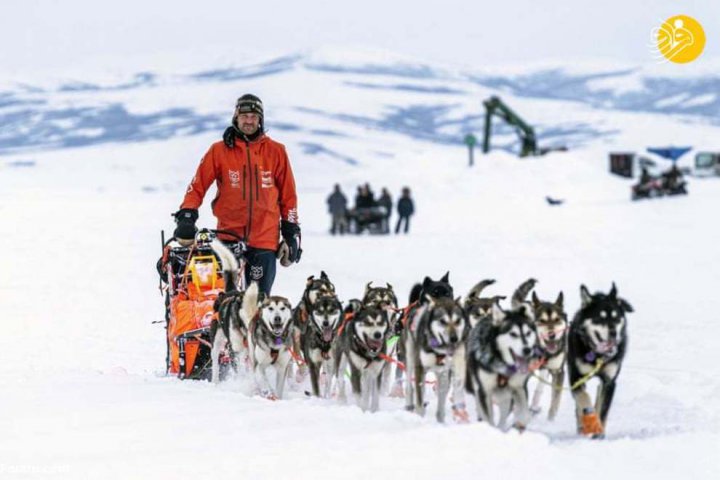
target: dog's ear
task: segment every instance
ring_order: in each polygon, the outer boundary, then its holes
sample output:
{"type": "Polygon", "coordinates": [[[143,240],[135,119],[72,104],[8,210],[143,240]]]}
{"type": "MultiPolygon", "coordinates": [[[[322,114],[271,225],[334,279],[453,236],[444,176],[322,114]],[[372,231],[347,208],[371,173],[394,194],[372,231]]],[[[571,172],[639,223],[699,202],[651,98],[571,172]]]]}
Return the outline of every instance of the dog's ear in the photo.
{"type": "Polygon", "coordinates": [[[426,290],[429,285],[433,282],[431,278],[430,280],[430,277],[426,276],[423,281],[422,286],[423,290],[426,290]]]}
{"type": "Polygon", "coordinates": [[[323,271],[325,270],[321,271],[321,276],[320,278],[324,280],[328,280],[329,282],[329,279],[326,273],[326,272],[323,271]]]}
{"type": "Polygon", "coordinates": [[[442,282],[449,283],[449,271],[439,280],[442,282]]]}
{"type": "Polygon", "coordinates": [[[373,281],[371,281],[366,284],[366,286],[364,295],[365,297],[371,288],[372,282],[373,281]]]}
{"type": "Polygon", "coordinates": [[[592,296],[589,292],[586,286],[583,284],[580,288],[581,301],[582,307],[584,307],[588,305],[592,300],[592,296]]]}
{"type": "Polygon", "coordinates": [[[625,300],[621,298],[617,298],[618,302],[623,310],[625,312],[629,313],[634,311],[633,307],[625,300]]]}
{"type": "Polygon", "coordinates": [[[386,282],[386,287],[387,289],[392,291],[393,289],[392,285],[386,282]]]}
{"type": "Polygon", "coordinates": [[[495,301],[492,306],[491,317],[493,326],[499,326],[505,318],[505,313],[495,301]]]}
{"type": "Polygon", "coordinates": [[[308,277],[306,283],[306,287],[309,287],[312,283],[314,279],[314,275],[312,275],[308,277]]]}
{"type": "Polygon", "coordinates": [[[555,306],[561,309],[563,309],[564,298],[563,293],[564,292],[560,291],[557,298],[555,302],[555,306]]]}
{"type": "Polygon", "coordinates": [[[613,300],[617,298],[617,290],[614,280],[612,283],[612,286],[608,296],[613,300]]]}
{"type": "Polygon", "coordinates": [[[537,296],[535,291],[533,291],[532,294],[532,303],[534,308],[538,308],[541,302],[537,296]]]}

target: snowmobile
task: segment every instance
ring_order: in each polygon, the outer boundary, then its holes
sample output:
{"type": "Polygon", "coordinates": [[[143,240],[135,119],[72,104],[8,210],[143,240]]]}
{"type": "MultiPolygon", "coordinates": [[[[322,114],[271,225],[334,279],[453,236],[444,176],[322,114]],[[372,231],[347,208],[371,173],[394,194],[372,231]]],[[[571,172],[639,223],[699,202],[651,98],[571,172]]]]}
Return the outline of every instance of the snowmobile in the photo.
{"type": "MultiPolygon", "coordinates": [[[[165,298],[166,358],[166,375],[176,375],[181,379],[210,379],[211,371],[211,349],[210,334],[214,313],[213,305],[218,296],[225,289],[220,260],[211,247],[212,240],[218,235],[234,239],[228,245],[238,259],[240,267],[240,288],[244,289],[242,272],[244,268],[243,256],[246,250],[246,245],[243,239],[231,232],[220,230],[200,229],[191,245],[183,246],[173,237],[165,242],[163,233],[163,254],[156,266],[160,275],[160,288],[165,298]]],[[[221,378],[227,375],[231,366],[231,357],[224,354],[221,358],[221,378]]]]}
{"type": "Polygon", "coordinates": [[[636,200],[646,198],[654,198],[669,195],[687,194],[686,183],[680,174],[673,175],[667,171],[659,177],[649,176],[632,187],[632,191],[631,196],[632,200],[636,200]]]}
{"type": "Polygon", "coordinates": [[[647,198],[656,198],[665,195],[665,191],[662,179],[655,177],[650,177],[642,181],[637,184],[632,186],[631,199],[636,200],[647,198]]]}
{"type": "Polygon", "coordinates": [[[384,222],[386,218],[387,212],[384,206],[377,205],[372,207],[363,207],[350,210],[347,214],[349,223],[353,228],[354,233],[360,234],[367,229],[369,233],[388,233],[383,228],[384,222]]]}

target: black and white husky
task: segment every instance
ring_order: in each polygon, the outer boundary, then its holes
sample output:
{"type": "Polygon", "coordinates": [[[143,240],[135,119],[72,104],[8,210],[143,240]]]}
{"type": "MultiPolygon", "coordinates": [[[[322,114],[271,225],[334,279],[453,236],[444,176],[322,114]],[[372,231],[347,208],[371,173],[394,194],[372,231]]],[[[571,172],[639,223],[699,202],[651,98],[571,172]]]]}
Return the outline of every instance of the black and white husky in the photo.
{"type": "MultiPolygon", "coordinates": [[[[426,276],[422,283],[415,284],[411,290],[409,297],[409,304],[404,310],[399,322],[397,324],[397,333],[401,333],[407,324],[412,323],[419,310],[426,305],[429,299],[449,298],[453,299],[453,288],[449,282],[449,271],[437,281],[426,276]]],[[[390,396],[403,396],[402,379],[402,369],[396,369],[396,374],[395,385],[390,396]]],[[[397,355],[399,361],[404,363],[406,359],[404,342],[398,342],[397,355]]]]}
{"type": "Polygon", "coordinates": [[[471,329],[480,321],[484,319],[489,318],[491,313],[493,304],[497,304],[507,297],[498,295],[487,297],[481,296],[482,291],[487,287],[495,283],[495,279],[487,279],[481,281],[472,288],[466,297],[463,306],[467,316],[471,329]]]}
{"type": "Polygon", "coordinates": [[[334,364],[335,339],[343,317],[343,310],[340,301],[334,296],[327,295],[319,298],[312,304],[308,306],[309,319],[303,324],[301,339],[303,356],[309,370],[313,395],[318,396],[329,397],[333,378],[335,373],[334,364]],[[324,390],[320,391],[320,380],[324,374],[324,390]]]}
{"type": "Polygon", "coordinates": [[[617,289],[614,282],[608,295],[598,292],[592,296],[583,284],[580,289],[582,306],[572,320],[568,336],[568,363],[569,379],[575,400],[578,432],[596,437],[604,435],[608,415],[614,395],[617,380],[627,348],[628,339],[625,314],[633,311],[632,306],[625,300],[617,296],[617,289]],[[594,410],[583,379],[588,376],[598,377],[600,381],[595,402],[594,410]],[[599,414],[599,425],[595,421],[599,414]]]}
{"type": "Polygon", "coordinates": [[[537,414],[540,410],[540,403],[544,386],[549,375],[552,391],[550,408],[548,412],[548,419],[552,421],[556,416],[559,408],[565,375],[565,365],[567,346],[567,334],[568,324],[567,317],[563,304],[563,292],[560,292],[554,302],[541,301],[533,291],[532,298],[532,304],[538,336],[538,342],[543,361],[542,365],[538,372],[540,378],[532,398],[531,411],[537,414]]]}
{"type": "MultiPolygon", "coordinates": [[[[260,305],[256,303],[254,309],[248,329],[248,339],[250,359],[257,385],[260,390],[261,395],[271,399],[278,399],[282,398],[289,367],[292,357],[290,351],[292,340],[291,330],[292,308],[290,303],[286,298],[278,296],[263,297],[260,305]],[[271,388],[267,370],[275,370],[275,388],[271,388]]],[[[246,292],[246,297],[257,295],[258,285],[254,281],[246,292]]]]}
{"type": "Polygon", "coordinates": [[[463,385],[465,378],[465,341],[468,331],[468,324],[464,311],[458,301],[446,298],[428,299],[426,304],[421,307],[402,333],[402,340],[405,347],[406,365],[409,378],[405,386],[406,408],[423,416],[425,412],[424,390],[427,372],[433,372],[437,380],[438,401],[436,415],[437,422],[444,422],[446,400],[452,384],[453,390],[453,409],[460,412],[460,420],[466,420],[463,385]]]}
{"type": "Polygon", "coordinates": [[[493,304],[491,318],[481,321],[471,330],[467,343],[467,368],[466,387],[468,391],[475,395],[479,418],[495,426],[493,400],[499,405],[500,417],[497,427],[504,429],[510,413],[514,413],[514,426],[522,431],[528,424],[530,417],[528,401],[527,384],[537,352],[537,336],[532,311],[529,305],[522,303],[518,308],[510,311],[503,311],[497,304],[493,304]]]}
{"type": "Polygon", "coordinates": [[[251,319],[254,306],[257,302],[257,291],[249,295],[237,289],[239,268],[238,261],[232,252],[218,240],[214,239],[210,245],[221,261],[225,286],[225,291],[219,295],[213,306],[218,318],[211,323],[210,341],[212,345],[211,349],[212,371],[211,381],[217,384],[220,380],[220,357],[227,352],[230,356],[232,366],[236,371],[238,362],[242,362],[247,354],[247,339],[248,331],[247,327],[251,319]]]}
{"type": "Polygon", "coordinates": [[[387,310],[364,306],[345,321],[337,340],[337,347],[335,353],[335,369],[338,386],[338,399],[343,402],[347,399],[345,389],[345,370],[349,366],[353,394],[362,409],[374,412],[379,409],[379,401],[381,374],[386,361],[383,357],[387,354],[386,340],[390,331],[387,310]]]}

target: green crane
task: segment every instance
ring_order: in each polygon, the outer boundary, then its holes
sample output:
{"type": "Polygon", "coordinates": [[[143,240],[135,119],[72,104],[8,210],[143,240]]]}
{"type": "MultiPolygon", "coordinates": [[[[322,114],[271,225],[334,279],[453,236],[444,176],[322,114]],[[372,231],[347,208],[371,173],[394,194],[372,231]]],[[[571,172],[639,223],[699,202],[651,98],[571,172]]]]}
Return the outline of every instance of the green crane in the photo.
{"type": "Polygon", "coordinates": [[[521,148],[520,157],[524,157],[530,155],[539,155],[534,129],[526,123],[498,97],[493,96],[483,102],[486,110],[483,146],[483,153],[488,153],[490,149],[491,123],[492,117],[494,115],[499,117],[512,126],[516,127],[521,141],[521,148]]]}

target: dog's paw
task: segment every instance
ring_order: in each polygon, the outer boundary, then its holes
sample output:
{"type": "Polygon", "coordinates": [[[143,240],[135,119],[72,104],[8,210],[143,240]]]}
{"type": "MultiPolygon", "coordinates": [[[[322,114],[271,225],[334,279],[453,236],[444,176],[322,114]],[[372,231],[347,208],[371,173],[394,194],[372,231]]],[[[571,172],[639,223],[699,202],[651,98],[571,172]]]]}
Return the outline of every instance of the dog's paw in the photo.
{"type": "Polygon", "coordinates": [[[524,423],[520,422],[516,422],[513,424],[513,428],[517,430],[519,433],[523,433],[526,429],[526,425],[524,423]]]}
{"type": "Polygon", "coordinates": [[[582,435],[595,439],[600,439],[604,437],[604,429],[596,413],[592,412],[590,413],[583,413],[581,420],[581,426],[580,430],[582,435]]]}
{"type": "Polygon", "coordinates": [[[389,397],[396,398],[400,398],[404,397],[404,393],[402,381],[399,381],[394,384],[389,393],[389,397]]]}
{"type": "Polygon", "coordinates": [[[269,390],[261,390],[260,392],[260,396],[265,399],[274,401],[278,400],[278,399],[277,395],[273,392],[269,390]]]}
{"type": "Polygon", "coordinates": [[[529,410],[532,415],[535,416],[541,413],[542,409],[539,407],[531,407],[529,410]]]}
{"type": "Polygon", "coordinates": [[[462,424],[469,423],[470,419],[469,420],[469,415],[464,404],[459,404],[457,405],[453,405],[452,408],[453,420],[457,423],[462,424]]]}

